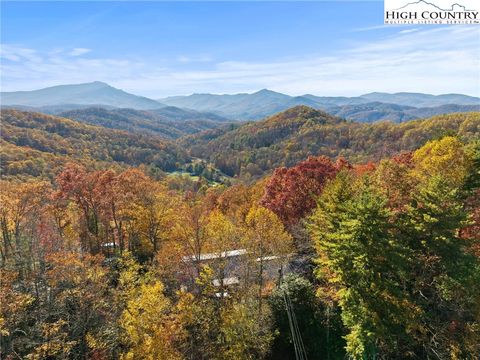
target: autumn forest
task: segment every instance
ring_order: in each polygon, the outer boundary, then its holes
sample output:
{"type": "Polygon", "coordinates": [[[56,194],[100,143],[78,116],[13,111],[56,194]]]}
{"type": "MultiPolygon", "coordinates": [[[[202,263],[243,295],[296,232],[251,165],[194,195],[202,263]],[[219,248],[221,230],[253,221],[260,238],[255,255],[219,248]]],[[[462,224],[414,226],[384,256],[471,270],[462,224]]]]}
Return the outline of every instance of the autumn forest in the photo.
{"type": "Polygon", "coordinates": [[[11,109],[2,109],[0,208],[0,326],[2,359],[162,359],[167,360],[248,359],[478,359],[480,348],[480,112],[449,114],[399,123],[386,121],[367,123],[349,121],[306,106],[297,106],[256,122],[226,122],[204,119],[181,126],[161,124],[161,134],[139,129],[148,126],[124,111],[122,127],[115,127],[115,117],[107,128],[99,109],[89,109],[87,122],[79,119],[82,109],[68,117],[11,109]]]}

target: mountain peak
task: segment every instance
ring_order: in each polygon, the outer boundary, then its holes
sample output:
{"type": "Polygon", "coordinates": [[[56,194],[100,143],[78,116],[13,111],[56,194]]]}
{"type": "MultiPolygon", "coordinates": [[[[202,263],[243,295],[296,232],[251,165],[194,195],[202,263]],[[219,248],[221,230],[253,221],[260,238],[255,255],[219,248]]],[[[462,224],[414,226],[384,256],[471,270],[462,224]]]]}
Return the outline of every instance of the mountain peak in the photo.
{"type": "Polygon", "coordinates": [[[321,110],[318,110],[308,106],[304,105],[299,105],[288,109],[284,111],[274,115],[266,119],[265,121],[273,123],[298,122],[298,121],[303,122],[308,120],[312,120],[314,122],[322,123],[331,122],[335,123],[343,120],[339,118],[333,116],[321,110]]]}
{"type": "Polygon", "coordinates": [[[256,92],[257,93],[275,93],[275,92],[266,88],[265,88],[263,89],[262,89],[256,92]]]}
{"type": "Polygon", "coordinates": [[[89,84],[94,85],[102,87],[112,87],[112,86],[104,82],[100,81],[94,81],[90,83],[86,83],[89,84]]]}
{"type": "Polygon", "coordinates": [[[288,116],[292,116],[311,117],[328,115],[330,115],[325,112],[321,110],[316,109],[306,105],[297,105],[286,110],[279,114],[283,114],[288,116]]]}
{"type": "Polygon", "coordinates": [[[98,81],[94,81],[92,82],[81,83],[71,84],[64,84],[45,88],[37,90],[32,90],[35,91],[41,91],[51,89],[64,88],[89,89],[95,89],[110,88],[115,89],[115,88],[108,84],[104,82],[98,81]]]}
{"type": "Polygon", "coordinates": [[[288,97],[288,95],[287,95],[264,88],[258,91],[251,94],[252,95],[276,95],[276,96],[280,95],[286,97],[288,97]]]}
{"type": "Polygon", "coordinates": [[[138,109],[154,109],[162,107],[164,105],[151,99],[131,94],[100,81],[86,83],[61,85],[31,91],[13,92],[6,92],[2,93],[2,101],[4,105],[44,106],[68,104],[83,105],[104,105],[114,107],[128,107],[138,109]]]}
{"type": "Polygon", "coordinates": [[[320,111],[308,106],[304,105],[299,105],[292,107],[282,112],[284,114],[301,114],[315,112],[320,112],[320,111]]]}

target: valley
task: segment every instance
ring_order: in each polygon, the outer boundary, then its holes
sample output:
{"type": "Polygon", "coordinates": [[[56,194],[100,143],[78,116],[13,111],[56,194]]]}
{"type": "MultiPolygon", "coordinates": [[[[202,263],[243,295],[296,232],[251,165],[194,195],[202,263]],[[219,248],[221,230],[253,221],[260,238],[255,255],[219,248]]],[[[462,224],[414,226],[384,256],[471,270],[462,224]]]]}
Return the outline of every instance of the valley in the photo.
{"type": "Polygon", "coordinates": [[[480,32],[479,21],[447,21],[480,12],[480,0],[447,0],[237,1],[43,1],[0,1],[0,360],[480,360],[480,32]],[[444,14],[427,25],[421,13],[444,14]],[[393,13],[410,18],[391,22],[393,13]]]}
{"type": "Polygon", "coordinates": [[[357,351],[372,355],[364,346],[389,358],[415,353],[420,359],[458,347],[459,354],[473,354],[478,348],[477,317],[461,309],[474,309],[478,301],[480,277],[479,217],[480,113],[475,99],[454,95],[371,94],[354,98],[291,97],[271,92],[223,96],[208,95],[163,99],[159,102],[120,92],[100,82],[84,86],[70,86],[4,97],[18,105],[1,105],[0,180],[0,266],[4,280],[0,283],[2,355],[13,351],[31,358],[62,358],[139,359],[150,353],[154,359],[292,359],[299,355],[291,339],[304,343],[303,355],[313,359],[342,359],[357,351]],[[374,334],[373,339],[351,340],[359,327],[374,334]],[[443,344],[434,346],[428,329],[435,329],[443,344]],[[447,329],[454,321],[458,328],[454,335],[447,329]],[[288,321],[296,315],[298,331],[288,321]],[[424,292],[435,298],[426,302],[424,292]]]}

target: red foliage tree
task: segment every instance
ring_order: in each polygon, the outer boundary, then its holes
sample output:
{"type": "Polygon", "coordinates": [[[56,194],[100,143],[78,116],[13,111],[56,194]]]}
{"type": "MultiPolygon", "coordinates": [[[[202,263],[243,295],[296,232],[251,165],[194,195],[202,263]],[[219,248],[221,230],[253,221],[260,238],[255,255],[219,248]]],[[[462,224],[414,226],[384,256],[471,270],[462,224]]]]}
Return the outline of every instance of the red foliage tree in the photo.
{"type": "Polygon", "coordinates": [[[344,160],[339,161],[335,165],[328,157],[321,156],[319,157],[310,157],[305,161],[298,163],[296,166],[289,168],[284,167],[276,169],[266,186],[264,195],[260,203],[278,215],[284,224],[289,225],[293,225],[315,208],[316,204],[316,198],[321,192],[326,182],[330,179],[334,178],[339,169],[350,168],[350,165],[344,160]]]}
{"type": "Polygon", "coordinates": [[[413,152],[409,151],[411,152],[403,152],[393,156],[392,159],[396,163],[405,165],[409,168],[413,168],[414,164],[413,159],[413,152]]]}
{"type": "Polygon", "coordinates": [[[376,164],[372,162],[369,162],[365,164],[359,164],[354,166],[353,168],[354,172],[357,176],[361,176],[369,174],[372,174],[376,169],[376,164]]]}

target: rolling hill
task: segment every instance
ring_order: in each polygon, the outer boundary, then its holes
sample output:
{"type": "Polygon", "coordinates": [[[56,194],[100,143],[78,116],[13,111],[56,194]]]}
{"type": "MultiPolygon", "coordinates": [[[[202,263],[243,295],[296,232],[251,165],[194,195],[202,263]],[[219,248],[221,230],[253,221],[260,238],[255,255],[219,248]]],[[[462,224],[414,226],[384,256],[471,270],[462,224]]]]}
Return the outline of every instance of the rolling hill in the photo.
{"type": "Polygon", "coordinates": [[[157,136],[134,134],[124,131],[85,124],[68,119],[39,113],[10,110],[1,110],[0,120],[2,124],[1,165],[2,176],[14,176],[25,175],[49,177],[53,176],[62,165],[69,161],[76,160],[93,167],[106,166],[133,166],[144,165],[163,171],[173,171],[189,160],[187,154],[174,143],[163,139],[157,136]]]}
{"type": "Polygon", "coordinates": [[[94,107],[62,112],[59,116],[94,125],[98,125],[109,128],[124,130],[134,133],[146,133],[158,135],[168,139],[175,139],[188,134],[193,134],[202,131],[216,128],[224,125],[227,120],[217,115],[208,113],[203,113],[192,110],[185,110],[173,107],[165,107],[160,109],[147,111],[146,110],[124,109],[108,109],[94,107]]]}
{"type": "Polygon", "coordinates": [[[160,114],[129,109],[85,109],[76,114],[67,114],[72,118],[77,116],[82,122],[51,115],[13,110],[2,110],[0,119],[2,123],[1,164],[2,174],[8,176],[30,175],[37,176],[51,176],[67,161],[78,160],[93,167],[110,166],[136,166],[143,165],[163,171],[182,170],[194,158],[211,165],[226,175],[245,179],[258,178],[281,166],[290,166],[312,155],[325,155],[333,158],[342,156],[353,162],[364,162],[380,159],[402,151],[416,149],[430,139],[447,134],[456,134],[462,139],[468,140],[478,136],[480,132],[480,112],[474,112],[442,115],[423,120],[414,120],[398,124],[391,122],[362,123],[349,121],[322,111],[305,106],[297,106],[258,122],[232,123],[216,122],[222,126],[198,132],[201,121],[196,122],[196,128],[188,121],[171,123],[158,121],[160,114]],[[179,137],[189,131],[195,134],[179,137]],[[173,142],[164,137],[178,138],[173,142]],[[156,121],[147,122],[148,116],[156,121]],[[121,126],[129,131],[118,130],[121,126]],[[163,138],[152,134],[163,134],[163,138]]]}
{"type": "Polygon", "coordinates": [[[441,115],[423,120],[415,120],[399,124],[389,122],[365,123],[351,122],[305,106],[298,106],[258,122],[253,122],[227,129],[218,129],[182,138],[177,142],[188,151],[192,157],[202,157],[229,176],[239,176],[244,178],[259,177],[280,166],[290,166],[312,155],[325,155],[333,158],[342,156],[354,162],[366,162],[383,158],[405,150],[412,150],[419,147],[429,140],[447,134],[455,134],[466,140],[477,137],[480,132],[480,112],[475,112],[441,115]]]}

